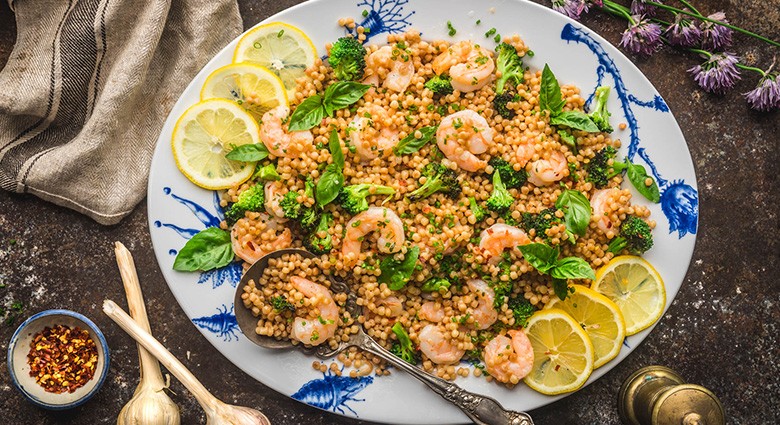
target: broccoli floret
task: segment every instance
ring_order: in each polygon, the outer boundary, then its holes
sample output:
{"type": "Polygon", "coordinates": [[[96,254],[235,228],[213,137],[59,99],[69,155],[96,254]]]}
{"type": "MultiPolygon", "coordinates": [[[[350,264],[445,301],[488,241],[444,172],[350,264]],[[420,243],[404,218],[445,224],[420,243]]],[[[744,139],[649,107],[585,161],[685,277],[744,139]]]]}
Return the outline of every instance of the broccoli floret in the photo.
{"type": "Polygon", "coordinates": [[[265,198],[263,185],[257,184],[246,189],[239,195],[238,199],[225,213],[225,219],[228,225],[231,226],[237,221],[245,216],[245,211],[255,211],[259,212],[265,210],[265,198]]]}
{"type": "Polygon", "coordinates": [[[493,189],[491,195],[487,201],[487,208],[492,211],[499,213],[506,212],[515,200],[507,190],[501,179],[501,172],[493,172],[493,189]]]}
{"type": "Polygon", "coordinates": [[[593,183],[595,187],[600,189],[606,187],[611,177],[610,170],[609,160],[614,159],[617,151],[611,146],[607,146],[599,151],[595,155],[586,166],[586,170],[587,174],[586,181],[593,183]]]}
{"type": "Polygon", "coordinates": [[[426,281],[421,287],[421,291],[426,292],[438,292],[442,289],[446,290],[451,286],[451,282],[447,279],[443,278],[438,278],[434,277],[426,281]]]}
{"type": "Polygon", "coordinates": [[[311,231],[318,223],[320,219],[320,215],[315,207],[307,207],[297,200],[302,195],[296,191],[290,191],[285,194],[279,202],[279,205],[282,209],[284,217],[295,221],[306,231],[311,231]]]}
{"type": "Polygon", "coordinates": [[[349,213],[355,215],[370,208],[366,197],[373,195],[392,195],[396,191],[391,187],[373,184],[357,184],[343,187],[336,201],[349,213]]]}
{"type": "Polygon", "coordinates": [[[508,306],[512,313],[515,319],[515,325],[525,327],[529,318],[536,312],[536,308],[526,299],[522,296],[517,296],[519,297],[511,298],[508,302],[508,306]]]}
{"type": "Polygon", "coordinates": [[[592,120],[602,132],[612,133],[613,129],[609,123],[609,119],[611,115],[606,106],[610,91],[610,87],[606,86],[601,86],[596,89],[595,95],[596,103],[595,107],[589,116],[592,120]]]}
{"type": "Polygon", "coordinates": [[[470,209],[476,220],[476,222],[480,222],[484,219],[486,215],[486,211],[476,203],[476,199],[473,197],[469,197],[470,209]]]}
{"type": "Polygon", "coordinates": [[[507,103],[519,100],[519,96],[508,91],[501,94],[495,95],[493,102],[493,108],[495,112],[505,119],[513,119],[516,114],[514,110],[507,108],[507,103]]]}
{"type": "Polygon", "coordinates": [[[521,57],[517,53],[516,49],[511,45],[505,42],[498,45],[495,50],[497,55],[496,64],[497,71],[501,74],[496,83],[496,94],[501,95],[504,91],[504,87],[507,82],[511,81],[516,85],[522,83],[523,79],[523,65],[521,57]]]}
{"type": "Polygon", "coordinates": [[[295,308],[293,304],[288,301],[284,296],[280,296],[269,298],[272,306],[276,312],[281,312],[287,310],[291,312],[295,312],[295,308]]]}
{"type": "Polygon", "coordinates": [[[546,231],[555,224],[559,224],[561,221],[556,215],[557,208],[552,207],[541,211],[537,214],[523,213],[520,225],[525,231],[530,233],[532,229],[537,237],[547,238],[546,231]]]}
{"type": "Polygon", "coordinates": [[[423,168],[422,173],[427,179],[420,187],[408,195],[409,201],[417,201],[428,197],[437,192],[441,192],[454,199],[460,195],[461,189],[457,179],[457,173],[439,163],[430,163],[423,168]]]}
{"type": "Polygon", "coordinates": [[[365,57],[367,52],[365,48],[360,41],[352,37],[341,37],[331,46],[330,55],[328,60],[333,69],[337,79],[343,81],[352,81],[362,79],[366,65],[365,57]]]}
{"type": "Polygon", "coordinates": [[[454,90],[451,84],[451,77],[445,73],[440,75],[435,75],[424,84],[424,86],[433,92],[438,95],[447,95],[453,93],[454,90]]]}
{"type": "Polygon", "coordinates": [[[332,221],[332,216],[328,213],[321,214],[321,217],[318,225],[307,237],[304,242],[307,249],[311,252],[318,255],[327,254],[333,249],[333,245],[331,236],[328,232],[332,221]],[[319,236],[324,232],[325,236],[319,236]]]}
{"type": "Polygon", "coordinates": [[[512,164],[500,157],[492,157],[488,163],[494,170],[500,172],[501,180],[505,187],[510,188],[514,188],[516,189],[521,187],[526,183],[528,175],[527,171],[522,168],[517,171],[513,168],[512,164]]]}
{"type": "Polygon", "coordinates": [[[391,329],[395,334],[398,340],[393,343],[390,351],[395,355],[408,363],[415,365],[418,363],[419,359],[418,353],[417,353],[407,332],[399,322],[396,322],[391,329]]]}
{"type": "Polygon", "coordinates": [[[274,164],[269,164],[256,170],[252,178],[258,179],[262,181],[277,181],[281,179],[281,177],[278,173],[276,169],[274,164]]]}
{"type": "Polygon", "coordinates": [[[608,247],[608,252],[616,254],[626,249],[631,253],[635,255],[641,255],[653,246],[652,230],[647,222],[636,216],[628,216],[621,225],[618,236],[612,240],[608,247]]]}
{"type": "Polygon", "coordinates": [[[312,207],[313,208],[304,208],[300,214],[298,222],[302,228],[306,231],[312,231],[319,222],[320,218],[320,214],[316,208],[312,207]]]}
{"type": "Polygon", "coordinates": [[[279,206],[283,209],[284,217],[290,219],[298,221],[305,208],[302,203],[298,201],[300,194],[295,191],[288,191],[283,197],[280,201],[279,206]]]}

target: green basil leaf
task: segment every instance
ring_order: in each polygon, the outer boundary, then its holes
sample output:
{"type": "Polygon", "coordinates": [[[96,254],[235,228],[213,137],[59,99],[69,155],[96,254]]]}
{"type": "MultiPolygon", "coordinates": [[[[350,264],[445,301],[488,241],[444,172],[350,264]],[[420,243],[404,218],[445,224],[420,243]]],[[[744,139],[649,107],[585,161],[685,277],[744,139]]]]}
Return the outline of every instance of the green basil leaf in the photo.
{"type": "Polygon", "coordinates": [[[318,181],[315,190],[315,198],[318,206],[322,207],[330,203],[337,197],[344,185],[344,176],[341,168],[336,163],[330,163],[326,168],[324,172],[318,181]]]}
{"type": "Polygon", "coordinates": [[[416,131],[412,132],[400,141],[393,149],[394,153],[398,155],[410,154],[418,151],[429,142],[431,141],[439,126],[427,126],[419,129],[421,133],[421,137],[416,139],[415,135],[416,131]]]}
{"type": "Polygon", "coordinates": [[[179,271],[206,271],[226,266],[234,259],[229,232],[216,227],[209,227],[193,236],[178,253],[173,264],[173,269],[179,271]]]}
{"type": "Polygon", "coordinates": [[[256,144],[247,144],[239,146],[234,146],[232,150],[225,155],[227,159],[235,161],[248,162],[256,162],[261,161],[266,158],[269,154],[267,147],[262,143],[256,144]]]}
{"type": "Polygon", "coordinates": [[[555,262],[554,266],[550,272],[550,275],[555,279],[588,279],[595,280],[595,273],[589,264],[581,258],[577,257],[565,257],[555,262]]]}
{"type": "Polygon", "coordinates": [[[554,267],[559,254],[558,249],[541,243],[532,243],[530,244],[518,246],[524,257],[529,263],[541,273],[547,273],[554,267]]]}
{"type": "Polygon", "coordinates": [[[555,293],[562,301],[565,300],[569,293],[569,288],[567,280],[563,279],[553,279],[552,283],[553,289],[555,293]]]}
{"type": "Polygon", "coordinates": [[[341,148],[338,132],[334,129],[331,133],[329,139],[329,149],[333,159],[334,164],[335,164],[341,169],[343,169],[345,165],[345,161],[344,154],[341,148]]]}
{"type": "Polygon", "coordinates": [[[288,129],[291,131],[297,131],[308,130],[320,124],[325,115],[325,109],[323,106],[322,96],[318,95],[313,95],[303,101],[295,110],[290,117],[288,124],[288,129]]]}
{"type": "Polygon", "coordinates": [[[415,269],[419,255],[419,247],[413,245],[407,252],[403,260],[399,261],[390,256],[384,258],[380,263],[380,267],[381,273],[378,279],[379,282],[387,284],[389,289],[394,290],[400,290],[407,284],[415,269]]]}
{"type": "Polygon", "coordinates": [[[325,91],[322,103],[323,104],[325,113],[329,116],[333,116],[334,111],[345,108],[357,102],[372,86],[350,81],[339,81],[327,87],[325,91]]]}
{"type": "Polygon", "coordinates": [[[591,119],[588,115],[580,111],[564,111],[550,117],[550,125],[564,125],[572,129],[585,131],[591,133],[599,132],[600,131],[598,127],[591,119]]]}
{"type": "Polygon", "coordinates": [[[549,111],[550,115],[553,116],[561,112],[565,102],[562,98],[561,90],[557,80],[547,64],[546,63],[542,73],[541,88],[540,86],[539,101],[540,109],[549,111]]]}
{"type": "Polygon", "coordinates": [[[559,209],[563,211],[564,215],[564,221],[567,229],[576,234],[582,236],[584,235],[590,222],[591,214],[591,207],[587,198],[580,192],[576,190],[565,190],[559,197],[555,205],[559,209]]]}
{"type": "Polygon", "coordinates": [[[654,203],[660,202],[660,191],[655,179],[648,175],[646,170],[642,165],[634,164],[627,160],[626,159],[627,169],[627,176],[629,180],[638,192],[654,203]],[[645,183],[647,178],[652,179],[652,183],[649,187],[645,183]]]}

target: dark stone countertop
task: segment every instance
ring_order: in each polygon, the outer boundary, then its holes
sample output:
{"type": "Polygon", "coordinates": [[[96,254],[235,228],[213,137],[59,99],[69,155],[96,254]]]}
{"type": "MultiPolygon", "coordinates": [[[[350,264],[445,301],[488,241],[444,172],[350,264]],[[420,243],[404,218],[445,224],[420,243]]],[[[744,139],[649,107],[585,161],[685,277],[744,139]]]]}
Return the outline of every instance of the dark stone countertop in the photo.
{"type": "MultiPolygon", "coordinates": [[[[756,80],[750,75],[725,97],[711,96],[699,90],[685,71],[699,62],[696,57],[665,50],[647,60],[634,60],[661,93],[677,119],[688,142],[697,173],[700,198],[700,223],[693,260],[679,294],[654,331],[628,358],[592,385],[562,400],[532,412],[536,424],[618,424],[616,402],[618,386],[634,370],[653,363],[672,367],[690,382],[707,386],[722,399],[730,424],[780,424],[780,340],[780,315],[778,193],[780,113],[761,114],[750,111],[740,94],[753,88],[756,80]]],[[[0,284],[0,304],[7,308],[14,300],[23,303],[22,317],[49,308],[70,308],[91,317],[105,332],[113,354],[110,374],[102,390],[88,404],[67,412],[47,412],[31,406],[12,387],[5,367],[0,367],[0,418],[11,424],[113,424],[121,407],[129,400],[138,380],[135,343],[101,313],[101,302],[106,297],[125,303],[112,249],[113,241],[124,241],[136,258],[154,334],[217,395],[227,402],[261,408],[276,425],[358,424],[362,422],[327,414],[278,394],[252,379],[225,360],[195,329],[173,298],[154,259],[148,229],[145,201],[119,225],[105,228],[83,216],[29,196],[0,192],[0,284]]],[[[724,9],[732,23],[743,26],[776,40],[780,39],[780,15],[777,1],[701,0],[694,3],[708,13],[724,9]]],[[[239,0],[246,27],[297,2],[292,0],[239,0]]],[[[764,68],[780,50],[744,36],[737,36],[733,51],[764,68]]],[[[0,68],[5,63],[15,40],[15,25],[6,1],[0,1],[0,68]]],[[[192,397],[178,382],[172,381],[173,398],[183,411],[183,424],[204,423],[203,415],[192,397]]],[[[593,12],[583,22],[617,45],[624,26],[623,21],[593,12]]],[[[12,324],[0,324],[0,352],[4,361],[8,341],[19,320],[12,324]]]]}

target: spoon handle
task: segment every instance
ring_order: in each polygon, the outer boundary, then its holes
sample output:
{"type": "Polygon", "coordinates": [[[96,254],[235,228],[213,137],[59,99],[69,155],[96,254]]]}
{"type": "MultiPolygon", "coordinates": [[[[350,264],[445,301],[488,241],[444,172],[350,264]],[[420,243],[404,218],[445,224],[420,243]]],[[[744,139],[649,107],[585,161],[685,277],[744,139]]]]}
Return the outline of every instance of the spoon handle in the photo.
{"type": "Polygon", "coordinates": [[[424,372],[415,366],[400,359],[387,350],[364,332],[359,332],[350,342],[359,347],[380,357],[397,368],[403,370],[422,382],[438,394],[458,407],[472,420],[478,425],[533,425],[532,418],[526,413],[504,409],[495,399],[470,392],[463,389],[455,384],[424,372]]]}

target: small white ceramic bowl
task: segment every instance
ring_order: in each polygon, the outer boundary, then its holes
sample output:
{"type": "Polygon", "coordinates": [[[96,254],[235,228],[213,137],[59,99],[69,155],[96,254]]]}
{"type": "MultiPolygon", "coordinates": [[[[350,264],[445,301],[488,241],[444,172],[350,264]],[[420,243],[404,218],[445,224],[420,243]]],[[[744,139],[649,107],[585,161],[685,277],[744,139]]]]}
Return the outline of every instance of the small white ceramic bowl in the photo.
{"type": "Polygon", "coordinates": [[[99,390],[105,379],[109,368],[110,356],[107,343],[101,331],[90,319],[78,313],[67,310],[56,309],[43,311],[32,316],[20,325],[13,335],[8,345],[7,364],[12,381],[16,388],[32,403],[43,408],[53,410],[65,410],[81,405],[89,399],[99,390]],[[88,330],[90,336],[96,345],[98,353],[98,360],[93,378],[84,385],[72,393],[67,392],[58,394],[45,391],[30,375],[30,368],[27,357],[30,349],[30,343],[33,337],[47,326],[52,327],[58,325],[65,325],[71,328],[77,327],[88,330]]]}

